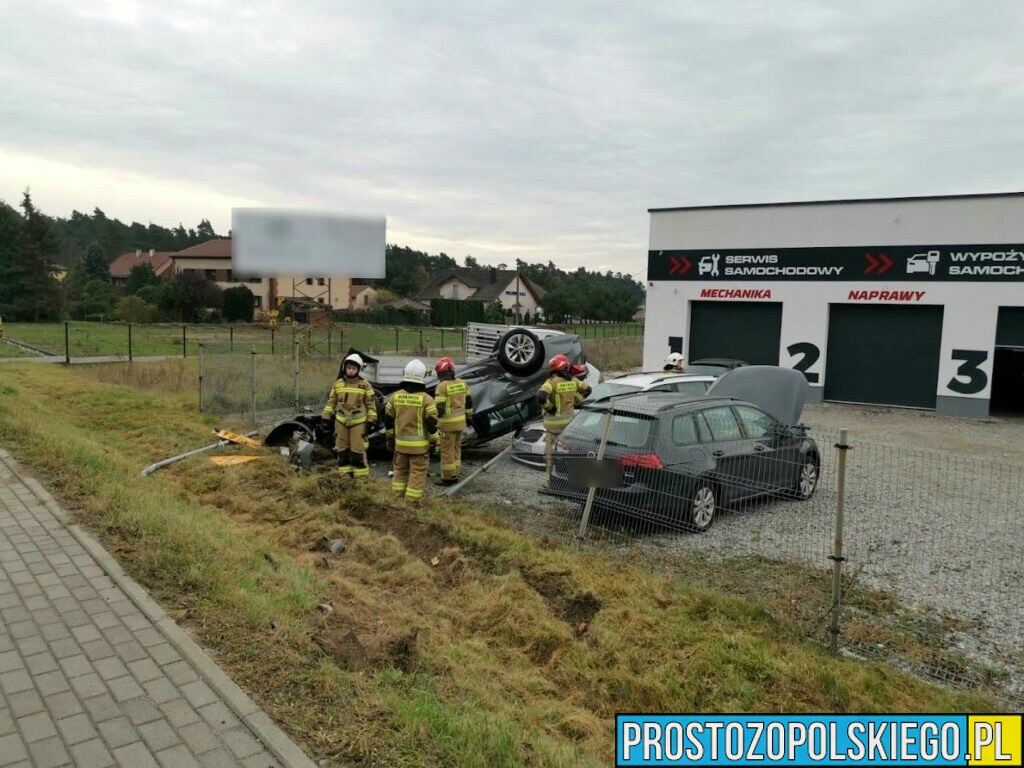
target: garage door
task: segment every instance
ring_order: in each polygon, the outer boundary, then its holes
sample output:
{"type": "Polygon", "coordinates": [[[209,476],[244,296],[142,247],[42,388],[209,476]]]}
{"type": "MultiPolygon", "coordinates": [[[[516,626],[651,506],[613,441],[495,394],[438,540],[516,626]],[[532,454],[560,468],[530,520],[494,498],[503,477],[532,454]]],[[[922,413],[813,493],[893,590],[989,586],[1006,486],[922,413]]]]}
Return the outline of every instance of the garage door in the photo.
{"type": "Polygon", "coordinates": [[[688,361],[717,357],[743,360],[751,364],[778,365],[782,310],[782,303],[695,301],[691,306],[688,361]]]}
{"type": "Polygon", "coordinates": [[[941,307],[860,305],[837,304],[830,306],[825,388],[825,399],[842,402],[871,403],[926,408],[935,408],[943,314],[941,307]]]}
{"type": "Polygon", "coordinates": [[[998,319],[996,341],[996,347],[1024,348],[1024,307],[1000,307],[998,311],[998,319]]]}

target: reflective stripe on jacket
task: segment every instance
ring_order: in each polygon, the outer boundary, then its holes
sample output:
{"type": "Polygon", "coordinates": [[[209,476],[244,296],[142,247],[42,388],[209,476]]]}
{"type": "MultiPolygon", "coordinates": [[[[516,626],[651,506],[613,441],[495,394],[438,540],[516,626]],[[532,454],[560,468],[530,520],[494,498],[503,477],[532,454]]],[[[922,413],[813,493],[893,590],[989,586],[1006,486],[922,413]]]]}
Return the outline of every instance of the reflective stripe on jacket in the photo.
{"type": "Polygon", "coordinates": [[[394,440],[396,452],[408,454],[423,454],[429,452],[430,443],[437,441],[437,409],[432,398],[424,392],[409,393],[404,390],[398,390],[388,399],[385,409],[386,432],[388,440],[394,440]]]}
{"type": "Polygon", "coordinates": [[[468,384],[460,379],[441,380],[436,387],[434,400],[438,413],[438,421],[441,431],[449,432],[465,430],[466,420],[473,415],[472,401],[468,384]]]}
{"type": "Polygon", "coordinates": [[[358,377],[353,379],[343,378],[336,381],[331,390],[323,412],[324,417],[335,416],[336,420],[346,426],[354,426],[368,421],[373,424],[377,421],[376,402],[372,386],[364,379],[358,377]]]}
{"type": "Polygon", "coordinates": [[[538,392],[538,399],[541,400],[544,414],[544,425],[548,431],[559,432],[572,420],[576,408],[590,393],[589,385],[574,378],[567,379],[556,375],[549,378],[542,386],[538,392]]]}

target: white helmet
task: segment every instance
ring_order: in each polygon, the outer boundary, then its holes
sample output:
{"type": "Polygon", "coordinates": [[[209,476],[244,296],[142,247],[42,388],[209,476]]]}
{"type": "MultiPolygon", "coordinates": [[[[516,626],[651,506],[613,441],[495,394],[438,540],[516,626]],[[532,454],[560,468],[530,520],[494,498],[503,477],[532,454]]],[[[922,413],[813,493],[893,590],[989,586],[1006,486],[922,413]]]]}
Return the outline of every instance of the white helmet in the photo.
{"type": "Polygon", "coordinates": [[[360,355],[353,353],[344,358],[343,367],[350,362],[355,364],[360,372],[363,371],[364,363],[360,355]]]}
{"type": "Polygon", "coordinates": [[[413,359],[406,365],[404,370],[403,381],[418,383],[422,384],[426,373],[426,366],[420,359],[413,359]]]}
{"type": "Polygon", "coordinates": [[[674,367],[682,363],[684,358],[682,354],[677,352],[672,352],[667,356],[666,361],[666,365],[674,367]]]}

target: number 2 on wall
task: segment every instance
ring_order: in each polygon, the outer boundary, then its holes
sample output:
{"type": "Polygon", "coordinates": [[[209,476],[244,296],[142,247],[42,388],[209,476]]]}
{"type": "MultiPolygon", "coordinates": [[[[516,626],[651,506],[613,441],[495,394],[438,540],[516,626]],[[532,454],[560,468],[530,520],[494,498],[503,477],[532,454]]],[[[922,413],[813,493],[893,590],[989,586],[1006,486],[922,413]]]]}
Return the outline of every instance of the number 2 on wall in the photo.
{"type": "Polygon", "coordinates": [[[952,354],[952,360],[962,362],[957,371],[957,375],[948,382],[947,389],[962,394],[975,394],[984,390],[988,383],[988,376],[980,367],[988,358],[989,354],[987,351],[975,350],[961,350],[953,349],[952,354]],[[959,378],[965,378],[967,381],[960,381],[959,378]]]}
{"type": "Polygon", "coordinates": [[[787,347],[787,352],[792,356],[802,355],[802,358],[794,365],[794,369],[803,373],[810,384],[818,383],[820,377],[818,373],[808,373],[808,370],[820,359],[820,350],[815,344],[807,342],[798,342],[787,347]]]}

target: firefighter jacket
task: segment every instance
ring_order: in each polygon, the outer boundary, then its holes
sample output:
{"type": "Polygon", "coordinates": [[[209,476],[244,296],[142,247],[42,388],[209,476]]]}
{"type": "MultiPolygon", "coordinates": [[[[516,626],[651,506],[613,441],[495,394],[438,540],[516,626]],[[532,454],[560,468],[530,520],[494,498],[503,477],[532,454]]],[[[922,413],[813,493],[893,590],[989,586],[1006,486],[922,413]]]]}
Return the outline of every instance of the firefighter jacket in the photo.
{"type": "Polygon", "coordinates": [[[437,441],[437,420],[438,412],[433,400],[423,389],[421,385],[411,385],[407,383],[388,399],[385,410],[385,423],[387,440],[394,442],[396,452],[414,455],[429,453],[430,444],[437,441]]]}
{"type": "Polygon", "coordinates": [[[455,378],[440,381],[436,386],[434,400],[438,414],[438,424],[441,432],[465,431],[467,419],[473,415],[472,400],[468,384],[460,379],[455,378]]]}
{"type": "Polygon", "coordinates": [[[327,418],[334,416],[337,422],[346,427],[350,427],[368,422],[373,425],[377,420],[376,403],[373,388],[364,378],[341,378],[336,381],[331,390],[322,415],[327,418]]]}
{"type": "Polygon", "coordinates": [[[550,432],[559,434],[572,419],[576,408],[590,393],[590,388],[587,383],[568,376],[554,374],[543,384],[537,394],[537,398],[541,405],[544,415],[544,426],[550,432]]]}

